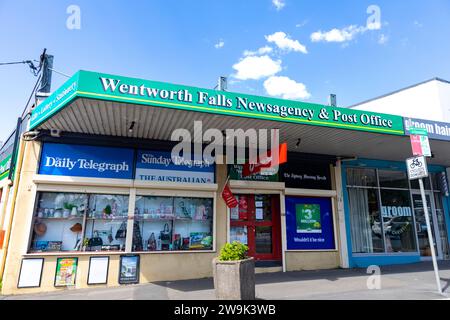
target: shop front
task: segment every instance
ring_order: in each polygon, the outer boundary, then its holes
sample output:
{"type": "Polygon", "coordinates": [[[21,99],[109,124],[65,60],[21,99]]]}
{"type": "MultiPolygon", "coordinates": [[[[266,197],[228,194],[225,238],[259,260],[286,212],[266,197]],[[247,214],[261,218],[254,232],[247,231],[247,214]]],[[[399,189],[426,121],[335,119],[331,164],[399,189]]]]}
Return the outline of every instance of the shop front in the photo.
{"type": "Polygon", "coordinates": [[[228,165],[231,187],[238,200],[238,206],[229,210],[229,241],[239,241],[249,245],[249,254],[255,258],[257,267],[262,266],[270,267],[274,270],[297,270],[335,268],[339,266],[339,256],[336,240],[336,193],[334,185],[334,157],[290,152],[288,156],[289,161],[281,166],[278,174],[268,175],[257,174],[245,177],[242,174],[242,165],[228,165]]]}
{"type": "MultiPolygon", "coordinates": [[[[81,288],[212,277],[212,261],[225,242],[237,240],[248,245],[250,255],[256,259],[257,272],[327,269],[372,264],[415,262],[427,257],[430,245],[423,233],[423,217],[415,185],[408,182],[402,160],[410,155],[409,139],[404,134],[402,118],[307,103],[217,91],[81,71],[32,111],[27,135],[22,135],[18,147],[11,207],[5,211],[10,218],[10,233],[3,277],[3,294],[14,294],[58,290],[70,287],[81,288]],[[237,128],[246,131],[250,129],[279,129],[280,141],[288,144],[288,161],[280,166],[278,172],[243,175],[243,163],[209,163],[201,155],[212,145],[199,132],[215,128],[218,133],[237,128]],[[184,127],[183,137],[193,137],[187,160],[179,161],[170,154],[179,139],[173,139],[173,132],[184,127]],[[229,208],[220,194],[227,182],[238,203],[237,207],[229,208]],[[202,123],[202,129],[192,128],[195,120],[202,123]],[[386,159],[382,161],[351,160],[356,159],[386,159]]],[[[448,255],[448,191],[443,183],[443,173],[450,164],[450,150],[447,142],[432,142],[437,156],[430,160],[432,176],[427,190],[433,215],[438,252],[443,259],[448,255]]],[[[214,145],[222,147],[230,141],[223,141],[214,145]]]]}
{"type": "MultiPolygon", "coordinates": [[[[365,160],[355,160],[344,163],[345,171],[342,178],[345,186],[346,207],[349,245],[347,249],[351,252],[350,266],[363,267],[374,264],[378,265],[398,263],[411,263],[431,258],[431,243],[428,238],[421,195],[417,181],[408,181],[405,164],[400,162],[365,160]]],[[[447,178],[444,167],[436,166],[429,166],[430,176],[424,180],[426,199],[431,218],[432,230],[435,241],[434,245],[439,259],[449,259],[448,225],[449,217],[447,208],[449,199],[447,178]]]]}

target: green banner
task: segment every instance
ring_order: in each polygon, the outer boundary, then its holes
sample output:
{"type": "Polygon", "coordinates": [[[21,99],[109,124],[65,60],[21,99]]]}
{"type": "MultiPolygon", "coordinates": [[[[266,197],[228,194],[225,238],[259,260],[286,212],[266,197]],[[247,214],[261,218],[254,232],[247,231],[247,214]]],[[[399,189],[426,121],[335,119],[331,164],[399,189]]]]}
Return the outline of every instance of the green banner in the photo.
{"type": "Polygon", "coordinates": [[[75,97],[84,97],[111,101],[162,107],[184,110],[244,117],[250,118],[338,128],[399,135],[404,135],[403,121],[402,117],[350,109],[333,107],[310,103],[213,90],[119,76],[84,71],[80,71],[33,111],[29,127],[33,129],[67,104],[75,97]]]}
{"type": "Polygon", "coordinates": [[[62,109],[75,99],[77,94],[78,80],[80,72],[77,72],[67,81],[59,88],[33,110],[30,119],[30,130],[35,128],[49,118],[62,109]]]}

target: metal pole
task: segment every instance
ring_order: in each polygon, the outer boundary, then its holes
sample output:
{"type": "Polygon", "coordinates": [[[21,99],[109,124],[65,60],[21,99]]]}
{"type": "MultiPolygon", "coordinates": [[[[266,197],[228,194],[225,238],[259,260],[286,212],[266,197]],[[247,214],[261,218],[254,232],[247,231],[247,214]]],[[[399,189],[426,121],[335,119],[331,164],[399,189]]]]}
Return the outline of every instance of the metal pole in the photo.
{"type": "Polygon", "coordinates": [[[441,295],[443,293],[442,292],[440,280],[439,273],[436,256],[434,245],[434,241],[431,228],[430,220],[426,198],[422,178],[419,178],[419,183],[422,200],[427,227],[428,236],[430,244],[433,264],[437,287],[438,287],[438,291],[441,295]]]}

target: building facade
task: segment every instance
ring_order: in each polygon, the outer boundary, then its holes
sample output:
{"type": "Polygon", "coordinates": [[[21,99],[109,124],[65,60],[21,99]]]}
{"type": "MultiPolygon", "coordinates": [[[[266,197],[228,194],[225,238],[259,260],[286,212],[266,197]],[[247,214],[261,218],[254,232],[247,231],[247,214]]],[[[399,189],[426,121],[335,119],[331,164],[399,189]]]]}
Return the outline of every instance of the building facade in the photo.
{"type": "MultiPolygon", "coordinates": [[[[429,258],[430,243],[424,232],[423,213],[414,182],[408,182],[404,161],[411,153],[403,117],[312,104],[204,89],[84,71],[80,71],[65,84],[32,110],[26,132],[18,141],[14,158],[14,175],[5,192],[10,195],[2,207],[2,229],[6,235],[3,259],[3,294],[14,294],[59,290],[69,287],[83,288],[98,285],[106,286],[208,277],[212,275],[212,260],[226,242],[239,241],[249,245],[249,254],[256,259],[257,272],[305,270],[358,267],[374,264],[410,263],[429,258]],[[193,121],[201,121],[203,133],[210,129],[280,129],[280,141],[288,144],[288,160],[276,173],[245,176],[243,163],[209,163],[196,155],[205,153],[211,145],[224,146],[205,142],[204,135],[193,129],[193,121]],[[178,128],[184,128],[183,135],[195,137],[191,151],[179,163],[170,154],[177,142],[171,134],[178,128]],[[235,208],[228,208],[220,195],[227,181],[238,202],[235,208]]],[[[448,189],[446,168],[450,166],[450,154],[447,141],[431,140],[436,157],[429,159],[431,173],[427,188],[440,258],[448,258],[448,189]]]]}

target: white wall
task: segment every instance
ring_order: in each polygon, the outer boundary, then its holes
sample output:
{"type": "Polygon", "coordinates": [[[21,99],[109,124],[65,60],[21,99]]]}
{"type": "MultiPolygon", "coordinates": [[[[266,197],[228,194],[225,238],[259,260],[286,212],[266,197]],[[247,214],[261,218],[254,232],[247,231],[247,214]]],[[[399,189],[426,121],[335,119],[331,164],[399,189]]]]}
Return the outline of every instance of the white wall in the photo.
{"type": "Polygon", "coordinates": [[[450,83],[438,82],[437,83],[438,89],[440,102],[441,102],[444,119],[445,122],[450,122],[450,83]]]}
{"type": "Polygon", "coordinates": [[[372,100],[368,102],[360,104],[351,108],[353,109],[377,112],[397,115],[407,117],[431,120],[435,121],[450,122],[450,84],[437,80],[433,80],[423,84],[407,89],[398,92],[381,98],[372,100]]]}

